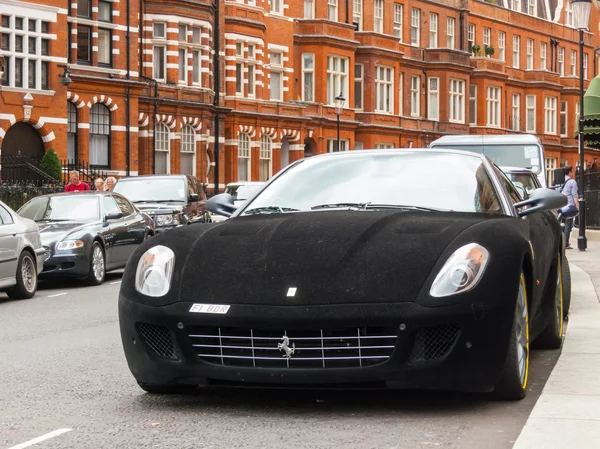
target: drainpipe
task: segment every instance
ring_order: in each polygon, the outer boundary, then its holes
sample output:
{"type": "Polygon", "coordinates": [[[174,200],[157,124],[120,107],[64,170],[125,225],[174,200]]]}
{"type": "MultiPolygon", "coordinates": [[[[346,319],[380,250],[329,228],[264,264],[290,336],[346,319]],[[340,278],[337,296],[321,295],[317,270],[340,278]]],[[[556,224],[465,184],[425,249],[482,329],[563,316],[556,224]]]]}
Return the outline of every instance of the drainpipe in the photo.
{"type": "Polygon", "coordinates": [[[215,138],[214,149],[214,189],[213,191],[215,195],[219,193],[219,151],[220,141],[219,137],[220,133],[219,126],[220,125],[219,121],[220,119],[218,110],[220,101],[220,0],[215,0],[213,4],[214,8],[214,44],[215,50],[213,63],[214,81],[214,98],[213,102],[214,110],[214,132],[215,138]]]}
{"type": "MultiPolygon", "coordinates": [[[[128,86],[126,93],[126,164],[126,176],[130,176],[130,151],[131,132],[130,128],[131,124],[130,94],[131,88],[128,86]]],[[[127,20],[127,28],[126,39],[127,47],[126,51],[127,65],[127,79],[131,80],[131,74],[130,65],[131,61],[130,48],[131,44],[130,40],[131,36],[130,17],[130,4],[131,0],[127,0],[126,10],[127,20]]]]}
{"type": "Polygon", "coordinates": [[[349,0],[346,0],[346,24],[349,24],[349,0]]]}
{"type": "Polygon", "coordinates": [[[459,28],[460,32],[459,34],[460,38],[459,43],[459,48],[464,51],[464,14],[465,13],[461,12],[459,18],[459,28]]]}
{"type": "Polygon", "coordinates": [[[593,55],[594,53],[594,77],[596,77],[598,73],[597,72],[597,53],[599,49],[600,51],[600,47],[596,47],[594,50],[593,55]]]}

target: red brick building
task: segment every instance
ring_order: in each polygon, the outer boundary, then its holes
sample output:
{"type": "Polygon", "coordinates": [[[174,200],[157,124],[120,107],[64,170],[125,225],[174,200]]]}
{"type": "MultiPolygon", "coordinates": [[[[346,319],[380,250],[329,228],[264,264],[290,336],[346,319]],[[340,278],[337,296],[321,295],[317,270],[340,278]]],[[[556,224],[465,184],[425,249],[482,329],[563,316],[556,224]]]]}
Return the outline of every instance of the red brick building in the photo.
{"type": "MultiPolygon", "coordinates": [[[[14,1],[0,0],[3,74],[0,96],[0,142],[3,154],[40,154],[53,147],[61,158],[79,158],[116,175],[152,173],[191,173],[203,181],[214,182],[215,142],[219,142],[219,185],[238,180],[265,180],[291,162],[307,155],[338,150],[335,98],[341,95],[347,100],[339,118],[341,150],[395,147],[423,147],[444,133],[536,133],[545,144],[548,168],[575,162],[577,155],[576,129],[579,77],[578,31],[571,27],[572,17],[567,0],[447,0],[442,3],[390,0],[220,0],[219,23],[213,0],[142,0],[73,0],[65,10],[49,0],[14,1]],[[216,98],[215,55],[220,68],[219,102],[216,98]],[[214,130],[218,115],[218,139],[214,130]]],[[[592,10],[592,31],[585,34],[586,80],[597,74],[598,13],[592,10]]]]}

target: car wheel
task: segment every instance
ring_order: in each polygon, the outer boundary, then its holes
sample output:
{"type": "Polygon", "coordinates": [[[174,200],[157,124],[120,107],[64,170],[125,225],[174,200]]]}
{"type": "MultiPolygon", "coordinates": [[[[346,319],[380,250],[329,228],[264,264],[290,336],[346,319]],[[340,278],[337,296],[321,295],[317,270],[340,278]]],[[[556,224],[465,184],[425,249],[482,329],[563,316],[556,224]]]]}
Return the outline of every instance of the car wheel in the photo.
{"type": "Polygon", "coordinates": [[[537,339],[535,343],[537,347],[544,349],[559,349],[561,346],[563,338],[563,319],[564,315],[563,298],[563,277],[562,262],[560,256],[559,256],[556,269],[556,286],[553,299],[551,318],[550,319],[547,326],[537,339]]]}
{"type": "Polygon", "coordinates": [[[150,384],[138,382],[139,387],[148,393],[155,394],[189,394],[194,393],[199,391],[199,388],[197,386],[185,385],[164,385],[150,384]]]}
{"type": "Polygon", "coordinates": [[[508,353],[504,371],[501,376],[500,381],[495,385],[494,395],[499,398],[510,400],[518,400],[523,399],[526,395],[529,371],[530,348],[529,333],[529,319],[526,287],[524,274],[521,274],[520,278],[518,294],[511,333],[508,353]]]}
{"type": "Polygon", "coordinates": [[[563,318],[567,320],[571,303],[571,277],[570,266],[567,258],[565,256],[562,261],[562,265],[563,299],[563,318]]]}
{"type": "Polygon", "coordinates": [[[21,253],[17,266],[16,277],[17,284],[14,287],[7,291],[8,297],[15,299],[28,299],[34,296],[37,290],[38,282],[36,262],[35,262],[33,257],[27,250],[21,253]]]}
{"type": "Polygon", "coordinates": [[[92,248],[90,259],[89,273],[88,276],[87,281],[89,285],[100,285],[104,280],[106,272],[105,263],[105,255],[102,246],[98,242],[94,242],[92,248]]]}

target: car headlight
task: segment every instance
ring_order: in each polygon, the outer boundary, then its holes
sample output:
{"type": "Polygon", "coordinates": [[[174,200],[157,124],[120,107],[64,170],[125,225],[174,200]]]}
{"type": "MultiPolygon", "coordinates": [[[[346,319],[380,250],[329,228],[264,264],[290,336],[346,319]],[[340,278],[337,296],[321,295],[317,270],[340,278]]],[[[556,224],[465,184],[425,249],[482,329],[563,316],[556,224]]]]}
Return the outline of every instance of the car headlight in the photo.
{"type": "Polygon", "coordinates": [[[162,226],[176,225],[180,224],[180,221],[179,214],[173,214],[165,215],[167,214],[163,214],[161,215],[157,215],[156,218],[157,225],[162,226]]]}
{"type": "Polygon", "coordinates": [[[476,286],[483,274],[489,259],[489,251],[482,246],[475,243],[470,243],[456,250],[448,259],[438,274],[434,281],[430,290],[430,295],[434,297],[443,297],[453,295],[471,290],[476,286]]]}
{"type": "Polygon", "coordinates": [[[57,244],[56,249],[58,251],[67,250],[71,250],[84,247],[84,242],[80,240],[63,240],[57,244]]]}
{"type": "Polygon", "coordinates": [[[151,248],[142,255],[138,262],[135,281],[135,287],[138,292],[144,295],[154,297],[159,297],[163,296],[169,291],[175,262],[175,254],[170,248],[159,245],[151,248]]]}

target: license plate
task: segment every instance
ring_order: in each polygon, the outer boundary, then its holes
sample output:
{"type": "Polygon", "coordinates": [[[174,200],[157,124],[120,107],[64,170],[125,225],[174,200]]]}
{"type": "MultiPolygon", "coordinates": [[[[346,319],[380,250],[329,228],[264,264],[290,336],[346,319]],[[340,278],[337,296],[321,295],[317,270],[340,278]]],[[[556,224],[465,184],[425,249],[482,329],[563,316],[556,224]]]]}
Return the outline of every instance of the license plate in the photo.
{"type": "Polygon", "coordinates": [[[207,304],[193,304],[189,311],[191,313],[196,313],[217,314],[226,314],[231,306],[229,305],[207,304]]]}

